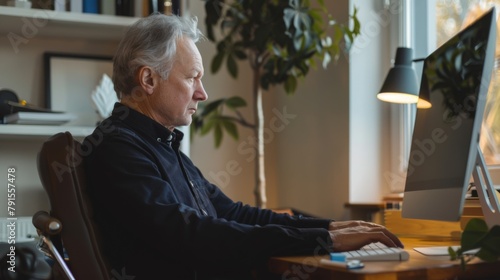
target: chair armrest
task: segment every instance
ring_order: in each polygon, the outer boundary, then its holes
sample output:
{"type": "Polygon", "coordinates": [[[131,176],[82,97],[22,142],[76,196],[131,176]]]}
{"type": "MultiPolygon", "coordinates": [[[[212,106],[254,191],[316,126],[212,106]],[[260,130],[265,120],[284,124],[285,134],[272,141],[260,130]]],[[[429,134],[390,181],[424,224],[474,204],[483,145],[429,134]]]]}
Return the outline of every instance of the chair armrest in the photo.
{"type": "Polygon", "coordinates": [[[62,230],[62,226],[61,222],[57,219],[49,215],[47,212],[42,210],[37,212],[33,215],[32,222],[35,227],[39,231],[45,236],[49,236],[57,234],[62,230]]]}

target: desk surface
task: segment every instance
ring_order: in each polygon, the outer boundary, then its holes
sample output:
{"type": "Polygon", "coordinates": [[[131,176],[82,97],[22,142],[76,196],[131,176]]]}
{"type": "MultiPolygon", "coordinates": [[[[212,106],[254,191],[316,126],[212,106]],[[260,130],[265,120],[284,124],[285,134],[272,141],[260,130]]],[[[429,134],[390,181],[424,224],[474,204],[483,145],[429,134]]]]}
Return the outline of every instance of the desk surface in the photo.
{"type": "Polygon", "coordinates": [[[365,262],[365,267],[362,269],[351,270],[320,264],[320,260],[329,256],[324,255],[312,256],[276,257],[272,258],[269,263],[269,268],[272,273],[282,275],[281,279],[368,279],[381,279],[385,280],[398,279],[421,279],[500,279],[500,262],[488,263],[480,261],[476,258],[472,262],[468,263],[465,271],[462,270],[459,261],[450,261],[448,256],[425,256],[413,250],[413,247],[458,245],[459,241],[435,240],[429,240],[413,238],[400,238],[405,245],[405,249],[409,251],[410,257],[408,261],[365,262]]]}

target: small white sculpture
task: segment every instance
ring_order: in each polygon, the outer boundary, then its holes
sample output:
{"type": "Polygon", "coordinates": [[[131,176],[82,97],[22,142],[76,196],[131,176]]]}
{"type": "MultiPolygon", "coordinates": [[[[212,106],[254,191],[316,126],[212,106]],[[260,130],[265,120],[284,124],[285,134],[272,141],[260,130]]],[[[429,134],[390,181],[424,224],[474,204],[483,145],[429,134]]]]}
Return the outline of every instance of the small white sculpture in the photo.
{"type": "Polygon", "coordinates": [[[103,76],[99,84],[94,91],[92,91],[91,97],[95,108],[102,119],[104,119],[110,116],[113,109],[115,103],[119,101],[115,91],[113,83],[111,79],[107,74],[103,74],[103,76]]]}

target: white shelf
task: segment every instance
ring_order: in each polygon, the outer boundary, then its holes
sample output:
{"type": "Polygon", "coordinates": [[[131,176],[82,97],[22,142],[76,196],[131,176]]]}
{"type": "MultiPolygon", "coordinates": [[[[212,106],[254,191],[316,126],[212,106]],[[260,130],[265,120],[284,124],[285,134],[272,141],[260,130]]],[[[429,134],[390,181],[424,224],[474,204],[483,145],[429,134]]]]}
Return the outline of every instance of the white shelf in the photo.
{"type": "Polygon", "coordinates": [[[42,125],[27,125],[5,124],[0,124],[0,140],[5,139],[45,139],[51,136],[60,132],[68,131],[76,138],[82,138],[87,136],[91,134],[95,128],[88,126],[68,126],[62,125],[58,126],[42,125]]]}
{"type": "MultiPolygon", "coordinates": [[[[8,40],[13,36],[20,36],[12,38],[22,38],[26,39],[39,38],[50,38],[66,40],[74,39],[114,41],[118,42],[121,38],[125,29],[139,19],[132,17],[94,14],[65,12],[37,9],[28,9],[4,6],[0,6],[0,35],[8,40]]],[[[95,127],[87,126],[80,126],[62,125],[58,126],[46,125],[30,125],[0,124],[0,140],[43,140],[59,132],[70,131],[75,138],[81,139],[92,133],[95,127]]]]}
{"type": "Polygon", "coordinates": [[[1,17],[0,33],[5,34],[11,33],[28,39],[35,36],[69,38],[81,38],[111,40],[119,40],[121,37],[125,28],[137,20],[139,18],[119,16],[65,12],[37,9],[27,9],[4,6],[0,6],[0,19],[1,17]]]}

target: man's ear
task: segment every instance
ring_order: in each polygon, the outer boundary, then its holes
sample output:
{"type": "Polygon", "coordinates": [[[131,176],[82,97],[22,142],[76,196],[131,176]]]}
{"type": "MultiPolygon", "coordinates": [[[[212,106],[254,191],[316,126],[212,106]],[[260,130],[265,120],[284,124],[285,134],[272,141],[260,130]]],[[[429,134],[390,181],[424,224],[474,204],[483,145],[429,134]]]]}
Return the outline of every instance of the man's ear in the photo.
{"type": "Polygon", "coordinates": [[[144,91],[148,94],[152,94],[155,86],[155,80],[153,76],[155,72],[150,67],[144,66],[139,69],[138,74],[139,84],[144,91]]]}

